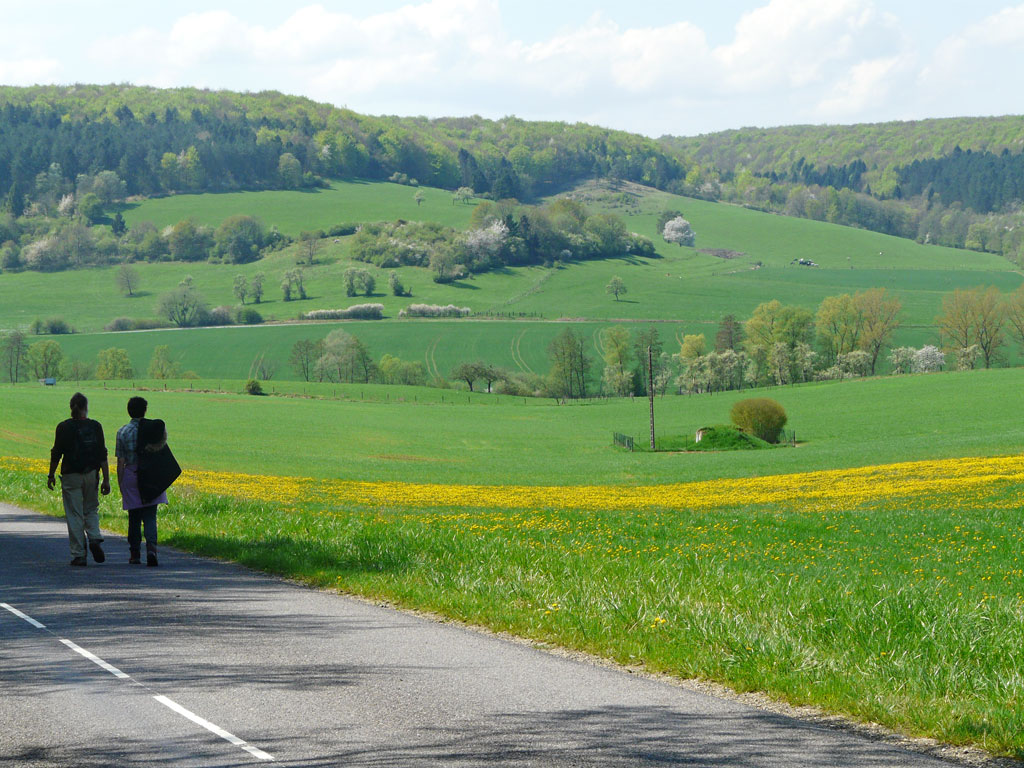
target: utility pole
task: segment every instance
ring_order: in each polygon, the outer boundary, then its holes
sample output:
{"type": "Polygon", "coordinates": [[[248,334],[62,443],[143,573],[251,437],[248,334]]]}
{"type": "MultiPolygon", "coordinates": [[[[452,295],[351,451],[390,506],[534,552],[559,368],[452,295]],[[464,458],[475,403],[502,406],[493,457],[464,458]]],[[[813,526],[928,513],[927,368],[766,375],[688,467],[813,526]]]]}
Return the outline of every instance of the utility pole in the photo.
{"type": "Polygon", "coordinates": [[[653,357],[652,346],[648,345],[648,389],[650,422],[650,447],[653,452],[655,449],[655,432],[654,409],[653,369],[653,357]]]}

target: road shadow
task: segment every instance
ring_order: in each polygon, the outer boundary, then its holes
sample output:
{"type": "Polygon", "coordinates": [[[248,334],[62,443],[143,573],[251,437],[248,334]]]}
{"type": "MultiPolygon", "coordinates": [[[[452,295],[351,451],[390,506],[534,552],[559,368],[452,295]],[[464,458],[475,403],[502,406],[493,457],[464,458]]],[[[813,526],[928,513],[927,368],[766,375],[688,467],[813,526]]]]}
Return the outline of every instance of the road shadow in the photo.
{"type": "MultiPolygon", "coordinates": [[[[276,764],[286,766],[366,768],[414,768],[498,766],[502,768],[663,768],[667,766],[699,766],[703,768],[825,768],[940,768],[951,764],[936,758],[853,737],[836,739],[826,729],[767,714],[710,716],[682,713],[667,707],[611,706],[570,711],[538,711],[529,713],[485,716],[473,723],[458,722],[446,727],[396,728],[385,721],[379,724],[372,743],[367,742],[365,729],[339,726],[335,733],[312,742],[306,734],[274,735],[275,723],[267,723],[264,734],[245,734],[253,745],[272,754],[276,764]]],[[[178,764],[182,757],[174,745],[159,745],[144,740],[121,742],[114,744],[85,742],[72,749],[28,748],[5,758],[13,765],[83,766],[153,766],[178,764]]],[[[213,736],[189,741],[190,764],[223,768],[254,765],[252,757],[213,736]]]]}

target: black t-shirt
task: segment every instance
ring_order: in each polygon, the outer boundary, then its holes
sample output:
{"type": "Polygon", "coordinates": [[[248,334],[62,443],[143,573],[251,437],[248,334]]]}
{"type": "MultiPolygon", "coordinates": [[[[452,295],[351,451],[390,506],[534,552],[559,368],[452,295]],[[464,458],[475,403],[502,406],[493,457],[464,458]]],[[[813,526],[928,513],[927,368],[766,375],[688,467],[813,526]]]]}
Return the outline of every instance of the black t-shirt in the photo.
{"type": "Polygon", "coordinates": [[[91,419],[68,419],[58,424],[56,429],[54,445],[51,451],[51,460],[59,460],[63,457],[60,470],[62,474],[82,473],[97,470],[107,459],[107,453],[102,426],[99,422],[91,419]]]}

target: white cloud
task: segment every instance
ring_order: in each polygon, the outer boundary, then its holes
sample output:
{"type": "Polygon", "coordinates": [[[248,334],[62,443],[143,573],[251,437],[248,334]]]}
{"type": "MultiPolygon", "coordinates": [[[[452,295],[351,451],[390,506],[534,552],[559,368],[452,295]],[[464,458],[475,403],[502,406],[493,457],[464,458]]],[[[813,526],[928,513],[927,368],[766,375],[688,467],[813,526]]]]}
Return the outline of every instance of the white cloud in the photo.
{"type": "Polygon", "coordinates": [[[261,26],[219,9],[183,15],[164,30],[140,28],[96,43],[89,53],[113,81],[128,79],[158,84],[283,90],[370,112],[442,114],[518,114],[533,118],[587,120],[648,133],[687,133],[721,127],[725,118],[734,124],[778,123],[856,115],[860,109],[882,109],[912,65],[913,55],[894,18],[878,9],[874,0],[772,0],[739,18],[732,41],[712,48],[703,30],[690,22],[669,20],[664,26],[625,28],[598,13],[570,28],[529,43],[512,38],[503,22],[498,0],[415,0],[396,10],[358,17],[313,4],[295,11],[277,26],[261,26]]]}
{"type": "Polygon", "coordinates": [[[19,59],[0,59],[0,83],[12,85],[29,85],[52,82],[62,69],[59,60],[48,58],[21,58],[19,59]]]}
{"type": "Polygon", "coordinates": [[[930,62],[921,72],[919,82],[924,98],[932,103],[945,105],[947,115],[951,106],[961,113],[1003,113],[1024,111],[1024,97],[1014,81],[1024,59],[1024,5],[1006,8],[964,29],[938,45],[930,62]]]}
{"type": "Polygon", "coordinates": [[[894,92],[898,91],[907,81],[911,74],[911,58],[906,56],[892,56],[863,61],[852,68],[847,76],[835,84],[831,93],[823,98],[817,105],[815,110],[818,116],[828,121],[855,120],[861,115],[889,104],[894,92]]]}
{"type": "Polygon", "coordinates": [[[742,16],[736,28],[736,35],[733,42],[715,49],[715,59],[721,63],[726,83],[740,90],[785,85],[798,88],[828,81],[839,70],[855,66],[878,50],[887,50],[900,45],[895,19],[878,11],[871,0],[772,0],[768,4],[742,16]]]}

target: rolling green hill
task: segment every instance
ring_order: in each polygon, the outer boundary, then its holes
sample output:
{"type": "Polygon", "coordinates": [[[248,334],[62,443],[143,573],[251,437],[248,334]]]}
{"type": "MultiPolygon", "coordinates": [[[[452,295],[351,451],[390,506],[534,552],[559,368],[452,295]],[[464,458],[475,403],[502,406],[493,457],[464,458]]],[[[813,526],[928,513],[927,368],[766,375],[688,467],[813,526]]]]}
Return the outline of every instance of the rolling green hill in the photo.
{"type": "MultiPolygon", "coordinates": [[[[92,358],[99,349],[115,346],[128,349],[137,372],[144,372],[154,346],[167,343],[185,368],[213,378],[246,377],[253,359],[262,352],[278,363],[278,379],[295,376],[285,363],[291,346],[298,338],[321,338],[337,324],[96,334],[115,317],[153,317],[158,298],[189,274],[211,306],[238,304],[231,290],[235,275],[266,274],[266,297],[257,308],[267,320],[290,321],[313,309],[345,307],[368,300],[383,303],[387,320],[346,325],[368,343],[376,358],[385,353],[425,362],[432,373],[447,374],[456,363],[478,357],[514,370],[547,371],[546,347],[561,326],[551,322],[508,322],[508,314],[540,320],[583,319],[589,336],[611,323],[656,320],[670,352],[681,333],[704,333],[710,340],[721,317],[730,313],[745,319],[760,302],[775,299],[814,310],[825,296],[884,286],[904,302],[904,325],[896,344],[937,343],[934,321],[944,296],[955,289],[993,284],[1006,293],[1016,289],[1024,279],[1000,256],[920,244],[871,232],[680,197],[637,186],[590,183],[570,193],[596,211],[613,212],[625,217],[628,228],[655,239],[657,259],[622,258],[568,264],[555,268],[511,267],[447,285],[436,284],[426,268],[402,267],[398,271],[413,297],[386,296],[387,272],[350,259],[350,238],[328,238],[314,266],[304,268],[310,299],[282,302],[278,282],[297,262],[295,246],[246,265],[171,262],[137,263],[142,288],[138,296],[123,297],[116,286],[114,266],[54,274],[27,272],[0,274],[0,327],[27,327],[34,319],[62,316],[82,333],[59,339],[69,357],[92,358]],[[409,302],[465,305],[478,314],[505,315],[488,321],[394,322],[409,302]],[[682,211],[697,231],[697,249],[669,245],[655,235],[657,213],[666,208],[682,211]],[[353,264],[373,272],[378,287],[373,297],[345,297],[341,273],[353,264]],[[603,287],[617,274],[630,290],[616,302],[603,287]],[[811,259],[822,266],[811,268],[791,264],[795,258],[811,259]],[[729,250],[735,258],[723,259],[705,251],[729,250]]],[[[447,192],[425,189],[426,201],[417,208],[409,187],[384,183],[338,183],[324,191],[184,195],[147,201],[128,211],[131,221],[148,219],[164,224],[189,215],[211,222],[242,209],[288,228],[324,226],[340,220],[385,219],[416,215],[466,227],[473,206],[453,205],[447,192]]]]}
{"type": "MultiPolygon", "coordinates": [[[[411,301],[468,306],[475,312],[522,312],[554,318],[655,319],[693,323],[716,322],[727,312],[746,317],[759,302],[775,298],[812,309],[826,296],[880,285],[900,293],[907,308],[906,323],[930,326],[939,309],[942,295],[958,287],[993,285],[1009,292],[1023,280],[1011,264],[1000,256],[920,244],[871,232],[680,197],[641,187],[630,187],[633,205],[621,206],[620,193],[592,183],[572,193],[595,209],[623,214],[629,229],[653,238],[660,259],[627,258],[569,264],[562,268],[512,267],[448,285],[435,284],[426,268],[404,267],[397,271],[414,293],[411,299],[383,295],[387,271],[350,261],[349,238],[328,238],[315,266],[305,268],[311,300],[284,304],[276,287],[285,271],[294,267],[299,255],[294,248],[246,265],[170,262],[138,264],[142,294],[124,298],[117,289],[114,266],[54,274],[27,272],[0,274],[0,294],[18,299],[0,302],[0,327],[26,326],[34,320],[60,314],[81,332],[95,332],[117,316],[153,317],[157,297],[190,274],[211,306],[237,304],[231,289],[236,274],[266,273],[266,300],[259,308],[269,319],[288,320],[312,309],[345,307],[366,299],[345,297],[340,274],[355,263],[377,275],[377,301],[384,303],[387,315],[394,316],[411,301]],[[656,233],[656,214],[665,208],[683,211],[697,232],[697,250],[666,244],[656,233]],[[603,292],[612,274],[620,274],[631,292],[617,302],[603,292]],[[732,250],[737,258],[723,259],[702,251],[716,249],[732,250]],[[819,269],[792,265],[796,258],[812,259],[819,269]]],[[[472,206],[454,205],[443,191],[429,189],[423,206],[415,206],[409,188],[391,184],[336,183],[330,191],[186,195],[146,202],[128,212],[133,221],[146,219],[166,223],[188,215],[215,221],[242,207],[284,227],[323,226],[343,220],[378,220],[409,216],[466,226],[472,206]]]]}

